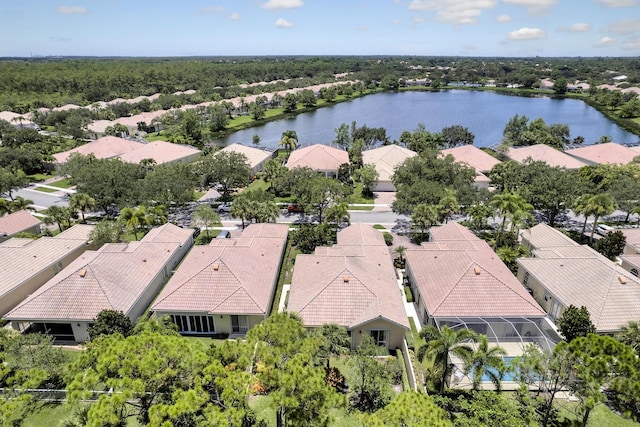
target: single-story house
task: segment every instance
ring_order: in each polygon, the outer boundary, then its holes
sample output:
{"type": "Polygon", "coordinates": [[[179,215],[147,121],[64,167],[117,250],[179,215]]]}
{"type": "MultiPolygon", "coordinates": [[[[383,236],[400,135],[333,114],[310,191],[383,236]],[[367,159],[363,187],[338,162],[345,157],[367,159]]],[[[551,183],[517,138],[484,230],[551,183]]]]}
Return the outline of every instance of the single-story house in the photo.
{"type": "Polygon", "coordinates": [[[532,250],[532,258],[519,258],[518,263],[518,278],[553,320],[559,318],[570,304],[577,307],[586,306],[598,333],[612,334],[618,332],[626,322],[640,319],[640,281],[632,274],[587,246],[576,244],[560,231],[541,223],[532,228],[530,233],[523,233],[523,240],[532,250]]]}
{"type": "Polygon", "coordinates": [[[106,136],[93,141],[89,142],[67,151],[59,153],[53,154],[56,163],[63,163],[74,153],[85,155],[93,154],[97,158],[102,159],[106,159],[118,157],[124,154],[140,148],[143,144],[137,141],[111,136],[106,136]]]}
{"type": "Polygon", "coordinates": [[[465,164],[473,168],[476,172],[476,177],[473,184],[478,188],[489,188],[490,180],[486,175],[495,165],[501,163],[498,159],[492,156],[479,148],[472,145],[464,145],[440,151],[443,156],[452,155],[456,162],[465,164]]]}
{"type": "Polygon", "coordinates": [[[18,128],[23,128],[40,129],[34,122],[30,120],[27,114],[23,115],[9,111],[2,111],[0,114],[0,120],[3,120],[18,128]]]}
{"type": "Polygon", "coordinates": [[[144,123],[145,127],[144,131],[158,132],[158,131],[162,130],[162,125],[158,119],[168,112],[160,109],[156,111],[148,112],[144,112],[131,116],[118,118],[113,122],[119,124],[126,126],[129,130],[129,134],[133,134],[139,130],[139,123],[144,123]]]}
{"type": "Polygon", "coordinates": [[[568,169],[579,169],[587,164],[580,160],[550,146],[545,144],[537,144],[529,146],[525,146],[514,148],[510,148],[505,155],[510,159],[522,164],[528,159],[535,161],[542,161],[553,167],[560,167],[568,169]]]}
{"type": "Polygon", "coordinates": [[[142,145],[138,148],[132,151],[125,153],[120,156],[121,160],[128,163],[139,163],[144,159],[153,159],[158,164],[190,163],[196,160],[200,157],[201,151],[189,145],[183,144],[176,144],[164,141],[154,141],[142,145]]]}
{"type": "Polygon", "coordinates": [[[612,142],[607,143],[587,145],[582,147],[565,150],[565,153],[584,162],[589,165],[596,164],[616,164],[625,165],[632,162],[632,161],[638,154],[637,152],[628,147],[612,142]]]}
{"type": "Polygon", "coordinates": [[[250,147],[237,143],[233,143],[221,149],[219,152],[235,152],[243,154],[247,157],[249,164],[251,168],[252,174],[262,171],[263,167],[267,160],[271,159],[273,154],[267,151],[252,147],[250,147]]]}
{"type": "Polygon", "coordinates": [[[298,313],[306,327],[315,328],[331,322],[346,327],[351,337],[352,348],[357,347],[364,336],[371,336],[378,345],[393,349],[401,347],[405,332],[409,327],[402,296],[389,251],[380,232],[369,225],[355,223],[337,233],[337,244],[331,247],[317,247],[314,254],[297,256],[294,269],[288,303],[288,311],[298,313]]]}
{"type": "Polygon", "coordinates": [[[86,251],[6,315],[5,319],[10,320],[14,328],[21,331],[34,331],[47,333],[62,341],[83,342],[90,338],[87,329],[101,311],[107,309],[121,311],[134,322],[142,315],[193,243],[193,230],[180,228],[171,223],[150,230],[140,241],[125,243],[106,244],[96,251],[86,251]]]}
{"type": "Polygon", "coordinates": [[[623,252],[625,255],[629,255],[640,254],[640,228],[630,228],[626,229],[621,229],[624,235],[626,240],[626,244],[623,252]]]}
{"type": "Polygon", "coordinates": [[[54,276],[89,248],[89,236],[94,227],[90,225],[76,225],[53,237],[42,237],[36,240],[25,238],[12,238],[0,243],[0,316],[4,315],[54,276]]]}
{"type": "Polygon", "coordinates": [[[41,221],[26,210],[20,210],[0,217],[0,242],[6,240],[19,233],[24,232],[36,234],[40,234],[41,230],[41,221]]]}
{"type": "Polygon", "coordinates": [[[220,334],[242,336],[251,328],[262,321],[269,315],[286,246],[288,231],[288,224],[261,223],[248,225],[240,237],[227,239],[213,239],[208,246],[195,246],[186,257],[152,305],[151,310],[155,316],[169,316],[177,326],[180,333],[187,335],[215,336],[220,334]]]}
{"type": "Polygon", "coordinates": [[[488,340],[505,348],[509,356],[519,355],[525,346],[532,343],[550,351],[559,339],[544,311],[489,246],[466,228],[453,221],[442,226],[431,228],[430,241],[422,244],[420,248],[406,250],[406,274],[416,302],[416,310],[423,324],[433,325],[439,328],[446,325],[452,328],[465,328],[487,336],[488,340]]]}
{"type": "Polygon", "coordinates": [[[314,144],[309,146],[297,149],[291,152],[287,162],[286,167],[290,170],[297,167],[307,167],[322,173],[328,177],[337,177],[339,166],[349,163],[348,151],[321,144],[314,144]]]}
{"type": "Polygon", "coordinates": [[[86,126],[92,139],[98,139],[106,136],[106,131],[108,127],[112,127],[116,124],[114,121],[106,120],[96,120],[86,126]]]}
{"type": "Polygon", "coordinates": [[[391,179],[397,166],[401,164],[407,159],[417,155],[417,153],[404,147],[394,144],[392,144],[368,150],[362,151],[363,164],[373,164],[379,176],[377,183],[373,191],[396,191],[391,179]]]}

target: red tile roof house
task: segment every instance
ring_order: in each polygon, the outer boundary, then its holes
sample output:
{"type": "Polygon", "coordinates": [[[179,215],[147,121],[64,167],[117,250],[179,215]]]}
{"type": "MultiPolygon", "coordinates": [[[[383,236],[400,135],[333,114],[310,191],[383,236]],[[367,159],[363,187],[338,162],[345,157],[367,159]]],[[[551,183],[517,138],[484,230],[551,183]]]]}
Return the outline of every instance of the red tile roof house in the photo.
{"type": "Polygon", "coordinates": [[[5,319],[10,320],[14,328],[23,331],[39,331],[48,333],[61,341],[85,342],[89,338],[87,328],[101,311],[106,309],[122,311],[134,322],[144,313],[172,272],[193,244],[193,230],[180,228],[172,224],[166,224],[149,231],[141,241],[105,245],[96,251],[87,251],[70,264],[6,315],[5,319]]]}
{"type": "Polygon", "coordinates": [[[405,331],[409,328],[407,315],[404,305],[389,251],[380,232],[369,225],[356,223],[340,231],[337,236],[337,244],[332,247],[317,247],[313,255],[297,255],[295,264],[288,303],[288,311],[297,313],[302,319],[305,326],[313,328],[329,323],[334,323],[346,327],[350,334],[354,349],[366,335],[372,336],[377,344],[392,349],[402,347],[405,331]]]}
{"type": "Polygon", "coordinates": [[[245,155],[251,168],[252,174],[262,171],[265,164],[268,160],[272,158],[273,154],[267,151],[256,148],[243,145],[236,142],[225,147],[217,152],[237,152],[245,155]]]}
{"type": "Polygon", "coordinates": [[[624,165],[632,162],[633,160],[638,154],[637,152],[630,148],[613,142],[610,143],[594,144],[572,149],[566,150],[565,153],[578,159],[590,165],[593,164],[603,164],[607,163],[612,164],[619,164],[624,165]]]}
{"type": "Polygon", "coordinates": [[[265,319],[268,315],[273,301],[288,234],[288,224],[269,224],[261,223],[249,225],[238,238],[226,239],[213,239],[208,246],[195,246],[186,257],[153,304],[151,310],[155,316],[170,316],[180,332],[185,335],[218,336],[216,335],[242,336],[252,327],[265,319]]]}
{"type": "Polygon", "coordinates": [[[525,230],[522,234],[523,243],[531,247],[533,258],[519,258],[518,280],[531,290],[532,294],[553,320],[561,316],[565,309],[571,304],[578,307],[585,306],[588,310],[598,333],[611,334],[620,331],[621,326],[630,321],[640,319],[640,281],[630,273],[587,246],[579,245],[561,232],[544,224],[539,224],[529,230],[525,230]]]}
{"type": "Polygon", "coordinates": [[[545,144],[537,144],[533,145],[515,148],[510,148],[507,152],[507,157],[522,164],[525,160],[530,159],[534,161],[542,161],[553,167],[562,167],[568,169],[579,169],[587,164],[580,160],[554,148],[545,144]]]}
{"type": "Polygon", "coordinates": [[[416,300],[416,309],[423,324],[435,325],[439,328],[445,325],[454,328],[466,328],[488,336],[489,342],[496,343],[505,348],[510,356],[518,356],[527,344],[534,343],[546,350],[551,350],[559,338],[543,310],[489,246],[464,227],[453,221],[442,226],[431,228],[430,242],[424,242],[420,248],[406,250],[406,271],[410,285],[416,300]]]}
{"type": "Polygon", "coordinates": [[[395,144],[392,144],[368,150],[362,152],[363,164],[373,164],[379,176],[377,183],[373,191],[389,192],[396,191],[391,178],[395,172],[395,168],[409,158],[416,156],[418,154],[413,151],[395,144]]]}
{"type": "Polygon", "coordinates": [[[36,240],[25,238],[12,238],[0,243],[0,315],[4,315],[45,283],[89,248],[89,236],[94,227],[90,225],[76,225],[53,237],[42,237],[36,240]]]}
{"type": "Polygon", "coordinates": [[[640,228],[632,228],[628,229],[621,229],[624,235],[626,240],[626,244],[623,252],[625,255],[629,255],[640,254],[640,228]]]}
{"type": "Polygon", "coordinates": [[[472,145],[463,145],[449,149],[445,149],[441,151],[442,156],[450,155],[454,157],[455,161],[459,163],[463,163],[475,169],[476,173],[474,184],[477,188],[489,188],[490,180],[485,174],[489,172],[495,165],[501,163],[499,160],[482,150],[472,145]]]}
{"type": "Polygon", "coordinates": [[[321,144],[316,144],[297,149],[291,152],[288,160],[285,166],[290,170],[297,167],[308,167],[326,175],[324,176],[336,178],[337,176],[339,167],[343,164],[349,164],[349,159],[347,151],[340,149],[331,147],[321,144]]]}
{"type": "Polygon", "coordinates": [[[0,242],[4,241],[18,233],[25,232],[36,234],[40,234],[40,229],[41,221],[26,210],[21,210],[0,217],[0,242]]]}

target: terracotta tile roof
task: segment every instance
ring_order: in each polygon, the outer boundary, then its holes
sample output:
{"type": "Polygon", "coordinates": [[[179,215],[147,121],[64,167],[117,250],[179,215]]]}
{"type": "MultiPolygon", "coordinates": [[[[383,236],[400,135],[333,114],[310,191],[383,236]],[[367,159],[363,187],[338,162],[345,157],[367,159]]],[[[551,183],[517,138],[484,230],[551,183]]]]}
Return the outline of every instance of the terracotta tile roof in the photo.
{"type": "Polygon", "coordinates": [[[518,259],[518,263],[534,278],[539,282],[558,300],[566,307],[571,304],[578,307],[585,306],[589,311],[591,318],[598,332],[607,333],[618,331],[623,324],[640,318],[640,281],[628,272],[601,256],[594,258],[578,258],[574,259],[560,258],[551,259],[535,258],[518,259]]]}
{"type": "Polygon", "coordinates": [[[250,166],[254,168],[261,163],[266,161],[267,159],[271,158],[272,154],[266,151],[257,148],[251,147],[236,143],[228,145],[218,152],[223,152],[227,151],[236,152],[244,154],[247,158],[250,166]]]}
{"type": "Polygon", "coordinates": [[[289,312],[297,312],[307,326],[319,326],[326,323],[336,323],[348,328],[352,328],[379,318],[388,320],[408,329],[407,318],[388,249],[380,232],[368,225],[355,223],[338,233],[338,244],[331,248],[317,248],[315,255],[297,255],[289,298],[288,308],[289,312]]]}
{"type": "Polygon", "coordinates": [[[636,252],[640,253],[640,228],[632,228],[628,229],[621,229],[626,239],[626,244],[634,248],[636,252]]]}
{"type": "Polygon", "coordinates": [[[149,143],[141,145],[138,149],[124,154],[120,156],[121,160],[130,163],[138,163],[144,159],[153,159],[158,164],[169,163],[197,157],[202,151],[188,145],[182,144],[176,144],[164,141],[154,141],[149,143]]]}
{"type": "Polygon", "coordinates": [[[566,150],[565,153],[572,156],[589,163],[602,164],[606,163],[615,164],[629,164],[637,154],[637,152],[625,146],[611,142],[612,143],[597,144],[566,150]]]}
{"type": "Polygon", "coordinates": [[[321,144],[315,144],[307,147],[299,148],[291,152],[286,167],[290,169],[297,167],[308,167],[314,170],[323,171],[337,171],[341,164],[349,163],[348,153],[344,150],[331,147],[321,144]]]}
{"type": "Polygon", "coordinates": [[[34,127],[35,123],[30,120],[30,114],[20,114],[9,111],[2,111],[0,114],[0,120],[4,120],[12,125],[17,126],[21,125],[24,127],[34,127]]]}
{"type": "Polygon", "coordinates": [[[106,130],[106,128],[112,126],[116,124],[114,121],[106,120],[97,120],[87,125],[87,129],[93,132],[104,134],[106,130]]]}
{"type": "Polygon", "coordinates": [[[67,151],[61,153],[57,153],[53,155],[57,163],[64,163],[72,153],[79,153],[85,155],[92,154],[97,158],[112,158],[117,157],[134,150],[138,149],[143,145],[139,142],[111,136],[106,136],[67,151]]]}
{"type": "Polygon", "coordinates": [[[632,267],[630,268],[640,269],[640,254],[636,254],[634,255],[621,255],[620,257],[622,261],[627,263],[632,267]]]}
{"type": "Polygon", "coordinates": [[[479,148],[472,145],[465,145],[447,149],[441,151],[443,156],[451,154],[457,163],[464,163],[474,168],[478,172],[488,172],[497,164],[501,162],[497,159],[479,148]]]}
{"type": "Polygon", "coordinates": [[[541,223],[533,227],[521,231],[522,239],[527,241],[531,245],[533,249],[542,248],[569,246],[577,247],[579,244],[569,237],[560,231],[553,228],[543,223],[541,223]]]}
{"type": "Polygon", "coordinates": [[[65,104],[65,105],[58,107],[53,108],[52,111],[66,111],[78,109],[82,108],[82,107],[75,104],[65,104]]]}
{"type": "Polygon", "coordinates": [[[532,254],[538,258],[568,258],[566,259],[575,258],[597,258],[601,256],[597,251],[585,245],[579,245],[575,246],[559,246],[533,250],[532,254]]]}
{"type": "Polygon", "coordinates": [[[26,210],[21,210],[0,217],[0,238],[11,236],[25,230],[30,229],[39,225],[41,221],[26,210]]]}
{"type": "Polygon", "coordinates": [[[162,116],[168,112],[163,110],[157,110],[159,111],[147,112],[143,112],[139,114],[133,116],[127,117],[120,117],[113,122],[121,124],[130,128],[137,128],[139,122],[143,122],[147,124],[147,125],[151,125],[152,121],[162,116]]]}
{"type": "Polygon", "coordinates": [[[190,240],[191,230],[183,230],[170,223],[153,230],[140,241],[127,244],[105,244],[97,251],[87,251],[7,314],[5,318],[13,320],[93,320],[101,310],[107,309],[120,310],[127,314],[166,266],[178,250],[190,240]]]}
{"type": "Polygon", "coordinates": [[[153,304],[151,310],[161,312],[193,312],[223,314],[251,314],[264,315],[268,314],[279,271],[288,232],[288,224],[251,224],[243,232],[241,238],[231,239],[213,239],[209,246],[196,246],[190,251],[153,304]]]}
{"type": "Polygon", "coordinates": [[[587,165],[584,162],[545,144],[538,144],[534,145],[514,148],[510,148],[507,153],[507,157],[520,163],[523,163],[526,159],[530,158],[535,161],[542,161],[553,167],[561,167],[569,169],[578,169],[587,165]]]}
{"type": "Polygon", "coordinates": [[[455,223],[450,223],[440,227],[431,227],[431,242],[426,244],[420,249],[411,249],[406,252],[407,266],[424,301],[429,315],[435,317],[541,317],[546,314],[487,244],[479,239],[467,229],[455,223]],[[463,249],[455,249],[459,244],[463,249]],[[445,246],[443,251],[439,245],[445,246]]]}
{"type": "Polygon", "coordinates": [[[60,260],[82,247],[88,242],[90,233],[94,227],[89,225],[77,225],[54,237],[42,237],[36,240],[12,238],[0,244],[0,297],[13,290],[45,270],[54,268],[60,260]]]}
{"type": "Polygon", "coordinates": [[[363,164],[373,164],[375,167],[379,175],[379,181],[389,181],[394,173],[396,167],[402,163],[407,159],[416,156],[417,153],[404,147],[395,144],[391,144],[377,148],[371,149],[362,152],[363,164]]]}

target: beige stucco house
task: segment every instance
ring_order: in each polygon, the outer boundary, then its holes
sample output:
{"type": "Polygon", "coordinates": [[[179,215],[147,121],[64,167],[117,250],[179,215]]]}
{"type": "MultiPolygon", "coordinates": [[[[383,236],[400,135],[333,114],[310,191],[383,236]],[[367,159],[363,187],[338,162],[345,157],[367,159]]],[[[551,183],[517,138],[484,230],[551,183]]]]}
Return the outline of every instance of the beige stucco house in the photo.
{"type": "Polygon", "coordinates": [[[392,144],[368,150],[362,152],[362,158],[363,164],[373,164],[379,176],[377,183],[373,191],[388,192],[396,191],[392,181],[392,177],[395,172],[395,169],[407,159],[416,156],[418,153],[398,145],[392,144]]]}
{"type": "Polygon", "coordinates": [[[347,151],[321,144],[314,144],[309,146],[297,149],[291,152],[286,164],[286,167],[290,170],[297,167],[307,167],[323,174],[328,177],[337,177],[339,166],[350,163],[347,151]]]}
{"type": "Polygon", "coordinates": [[[0,242],[4,241],[19,233],[23,232],[36,234],[40,234],[41,230],[41,221],[26,210],[20,210],[0,217],[0,242]]]}

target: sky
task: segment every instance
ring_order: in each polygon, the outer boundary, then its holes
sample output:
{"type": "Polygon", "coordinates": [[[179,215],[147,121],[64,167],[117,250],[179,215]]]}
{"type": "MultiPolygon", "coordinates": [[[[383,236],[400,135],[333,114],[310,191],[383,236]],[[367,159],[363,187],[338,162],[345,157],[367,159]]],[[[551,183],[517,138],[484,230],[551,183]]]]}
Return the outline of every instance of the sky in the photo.
{"type": "Polygon", "coordinates": [[[640,56],[640,0],[0,0],[0,56],[194,56],[245,55],[408,55],[431,56],[505,56],[509,57],[550,56],[640,56]]]}

